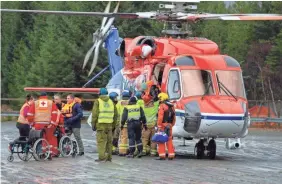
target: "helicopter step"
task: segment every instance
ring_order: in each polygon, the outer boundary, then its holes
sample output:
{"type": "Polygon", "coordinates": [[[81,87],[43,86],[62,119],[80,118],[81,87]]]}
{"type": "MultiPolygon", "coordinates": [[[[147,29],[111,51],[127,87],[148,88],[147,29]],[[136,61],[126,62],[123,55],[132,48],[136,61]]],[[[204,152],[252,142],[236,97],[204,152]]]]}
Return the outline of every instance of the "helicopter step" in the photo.
{"type": "Polygon", "coordinates": [[[194,153],[197,158],[197,159],[201,159],[205,156],[206,156],[211,159],[215,159],[216,155],[216,143],[214,139],[215,138],[210,139],[204,138],[205,139],[200,139],[196,144],[194,149],[194,153]]]}

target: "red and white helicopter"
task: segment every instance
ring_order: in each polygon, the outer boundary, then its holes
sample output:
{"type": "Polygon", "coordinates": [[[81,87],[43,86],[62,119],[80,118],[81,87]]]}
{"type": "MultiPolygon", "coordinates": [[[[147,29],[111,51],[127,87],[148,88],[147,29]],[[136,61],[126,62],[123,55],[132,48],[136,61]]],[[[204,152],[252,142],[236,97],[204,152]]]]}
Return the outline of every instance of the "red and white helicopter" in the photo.
{"type": "MultiPolygon", "coordinates": [[[[98,61],[99,48],[103,43],[108,35],[115,18],[136,19],[153,19],[157,21],[161,21],[165,23],[165,27],[163,31],[164,37],[156,38],[157,37],[140,36],[133,38],[124,38],[116,52],[108,49],[109,55],[117,54],[122,58],[123,68],[114,74],[107,87],[110,92],[115,91],[120,94],[123,89],[132,86],[138,90],[142,82],[151,81],[161,87],[161,91],[167,92],[176,109],[176,124],[173,129],[173,136],[182,138],[185,140],[190,140],[197,137],[199,140],[195,147],[195,153],[198,158],[202,158],[206,153],[212,160],[216,155],[216,138],[225,138],[226,142],[226,149],[238,148],[241,146],[240,139],[248,134],[248,128],[250,124],[250,120],[248,110],[248,103],[246,97],[241,69],[239,63],[233,58],[227,55],[221,55],[217,44],[205,38],[188,37],[190,31],[189,25],[200,20],[230,20],[234,21],[263,20],[282,20],[282,15],[278,14],[230,14],[184,13],[184,9],[196,9],[196,5],[189,5],[185,3],[160,4],[160,8],[164,10],[153,12],[121,13],[117,13],[119,5],[118,2],[113,13],[108,12],[110,11],[110,1],[104,12],[84,12],[62,11],[28,10],[20,10],[2,9],[1,12],[18,12],[51,14],[64,15],[99,16],[104,17],[101,28],[94,35],[94,43],[85,58],[83,66],[86,66],[88,60],[92,52],[94,52],[94,57],[90,72],[92,73],[98,61]]],[[[29,91],[74,92],[85,93],[98,93],[100,88],[46,88],[30,87],[24,90],[29,91]]]]}

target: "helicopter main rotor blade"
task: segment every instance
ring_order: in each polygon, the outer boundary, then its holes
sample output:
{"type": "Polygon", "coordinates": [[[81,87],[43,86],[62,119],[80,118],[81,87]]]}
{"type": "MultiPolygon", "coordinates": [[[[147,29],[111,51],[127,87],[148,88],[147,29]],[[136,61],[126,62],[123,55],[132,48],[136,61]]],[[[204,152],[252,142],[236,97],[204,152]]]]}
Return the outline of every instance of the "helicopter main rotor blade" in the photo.
{"type": "MultiPolygon", "coordinates": [[[[111,4],[111,1],[109,1],[105,10],[104,13],[109,13],[111,4]]],[[[104,27],[107,20],[107,17],[104,17],[102,21],[101,28],[102,30],[103,28],[104,27]]]]}
{"type": "Polygon", "coordinates": [[[67,15],[72,15],[91,16],[110,17],[115,17],[127,19],[135,19],[139,18],[144,19],[156,19],[153,17],[155,17],[157,13],[155,12],[146,12],[128,13],[112,13],[94,12],[85,12],[67,11],[57,11],[39,10],[29,10],[11,9],[1,9],[1,12],[12,12],[27,13],[44,14],[48,14],[67,15]]]}
{"type": "Polygon", "coordinates": [[[187,15],[179,17],[178,20],[188,20],[192,21],[205,20],[237,20],[241,21],[256,20],[282,20],[282,14],[187,14],[187,15]]]}

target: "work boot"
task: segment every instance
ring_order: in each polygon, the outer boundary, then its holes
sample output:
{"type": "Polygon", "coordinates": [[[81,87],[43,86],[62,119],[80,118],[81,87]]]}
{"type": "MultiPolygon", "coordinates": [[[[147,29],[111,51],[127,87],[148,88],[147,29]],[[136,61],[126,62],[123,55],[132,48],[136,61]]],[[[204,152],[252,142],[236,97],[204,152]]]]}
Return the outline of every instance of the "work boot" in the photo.
{"type": "Polygon", "coordinates": [[[146,156],[147,154],[147,153],[143,151],[142,154],[142,156],[146,156]]]}
{"type": "Polygon", "coordinates": [[[169,157],[168,160],[173,160],[174,158],[173,157],[169,157]]]}
{"type": "Polygon", "coordinates": [[[123,157],[127,155],[125,154],[123,154],[119,153],[119,156],[123,157]]]}
{"type": "Polygon", "coordinates": [[[84,152],[81,152],[77,155],[79,156],[83,156],[84,154],[84,152]]]}
{"type": "Polygon", "coordinates": [[[104,159],[96,159],[95,162],[102,162],[100,163],[105,162],[107,161],[104,159]]]}
{"type": "Polygon", "coordinates": [[[50,162],[52,160],[52,156],[50,154],[49,157],[47,158],[50,162]]]}
{"type": "Polygon", "coordinates": [[[139,158],[140,158],[144,155],[143,154],[142,152],[138,152],[140,153],[136,156],[139,158]]]}
{"type": "Polygon", "coordinates": [[[128,158],[133,158],[135,156],[133,154],[129,154],[125,156],[128,158]]]}
{"type": "Polygon", "coordinates": [[[113,159],[110,158],[106,159],[106,162],[112,162],[112,160],[113,159]]]}
{"type": "Polygon", "coordinates": [[[156,160],[165,160],[165,158],[159,157],[159,158],[154,159],[156,160]]]}

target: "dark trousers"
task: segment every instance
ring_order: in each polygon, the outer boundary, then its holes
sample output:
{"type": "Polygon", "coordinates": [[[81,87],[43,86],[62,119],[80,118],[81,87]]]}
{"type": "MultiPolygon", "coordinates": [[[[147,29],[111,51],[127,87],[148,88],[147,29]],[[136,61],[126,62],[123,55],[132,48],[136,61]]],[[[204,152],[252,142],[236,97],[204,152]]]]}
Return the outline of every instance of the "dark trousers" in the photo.
{"type": "Polygon", "coordinates": [[[142,152],[143,148],[141,137],[142,133],[142,129],[141,122],[139,121],[129,121],[127,125],[128,130],[129,148],[129,154],[134,154],[135,150],[136,145],[137,146],[138,151],[139,153],[142,152]],[[136,144],[135,146],[135,142],[136,144]]]}
{"type": "Polygon", "coordinates": [[[24,138],[29,136],[30,129],[30,125],[26,124],[23,124],[18,122],[16,125],[16,126],[19,130],[20,137],[19,140],[24,140],[26,139],[24,138]]]}

